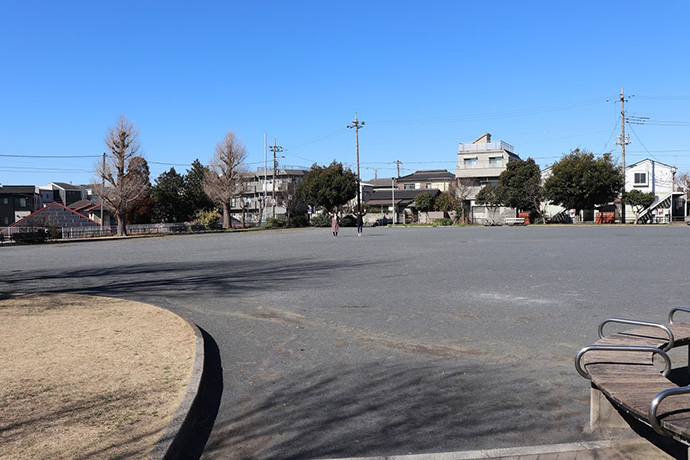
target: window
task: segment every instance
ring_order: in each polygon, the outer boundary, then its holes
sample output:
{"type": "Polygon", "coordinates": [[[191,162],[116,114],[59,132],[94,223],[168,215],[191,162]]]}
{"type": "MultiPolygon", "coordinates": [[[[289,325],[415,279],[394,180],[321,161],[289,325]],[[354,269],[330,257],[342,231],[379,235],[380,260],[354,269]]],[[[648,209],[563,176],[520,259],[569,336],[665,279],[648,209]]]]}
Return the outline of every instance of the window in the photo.
{"type": "Polygon", "coordinates": [[[432,188],[432,184],[429,182],[428,181],[425,185],[425,188],[428,189],[432,188]]]}
{"type": "Polygon", "coordinates": [[[14,202],[15,200],[15,206],[18,207],[26,207],[26,198],[24,197],[15,197],[14,202]]]}
{"type": "Polygon", "coordinates": [[[634,185],[639,186],[649,185],[648,184],[647,177],[647,173],[645,172],[641,172],[643,173],[634,173],[634,185]]]}
{"type": "Polygon", "coordinates": [[[409,190],[415,189],[415,184],[404,184],[402,189],[409,190]]]}
{"type": "Polygon", "coordinates": [[[9,221],[9,217],[4,217],[0,218],[0,223],[4,226],[8,226],[10,222],[9,221]]]}
{"type": "Polygon", "coordinates": [[[492,167],[501,167],[503,164],[503,157],[489,157],[489,166],[492,167]]]}
{"type": "Polygon", "coordinates": [[[465,158],[463,162],[464,166],[464,168],[468,169],[471,168],[475,168],[477,160],[477,158],[465,158]]]}
{"type": "Polygon", "coordinates": [[[0,205],[5,205],[9,204],[9,199],[6,197],[2,197],[4,198],[0,198],[0,205]]]}

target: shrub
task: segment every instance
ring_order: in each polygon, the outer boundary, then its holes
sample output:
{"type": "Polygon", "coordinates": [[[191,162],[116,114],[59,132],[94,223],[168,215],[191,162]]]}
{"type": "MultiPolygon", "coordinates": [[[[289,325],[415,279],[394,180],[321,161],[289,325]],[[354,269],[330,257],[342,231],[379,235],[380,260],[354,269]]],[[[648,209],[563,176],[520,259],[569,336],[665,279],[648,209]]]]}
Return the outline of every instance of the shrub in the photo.
{"type": "Polygon", "coordinates": [[[221,216],[218,212],[214,211],[209,211],[203,210],[197,212],[194,219],[195,222],[203,225],[209,228],[214,228],[215,224],[217,224],[220,220],[221,216]]]}
{"type": "Polygon", "coordinates": [[[269,228],[282,228],[287,226],[287,221],[283,218],[268,218],[266,227],[269,228]]]}
{"type": "Polygon", "coordinates": [[[312,217],[310,222],[312,226],[317,227],[327,227],[331,226],[331,220],[329,216],[325,214],[314,214],[312,217]]]}
{"type": "Polygon", "coordinates": [[[356,218],[352,215],[344,215],[340,220],[340,226],[343,227],[355,227],[356,225],[356,218]]]}
{"type": "Polygon", "coordinates": [[[309,221],[306,215],[299,215],[291,218],[289,222],[289,226],[292,227],[305,227],[309,226],[309,221]]]}
{"type": "Polygon", "coordinates": [[[453,222],[451,219],[447,218],[442,218],[440,219],[436,219],[433,223],[432,225],[435,227],[438,226],[450,226],[454,223],[453,222]]]}

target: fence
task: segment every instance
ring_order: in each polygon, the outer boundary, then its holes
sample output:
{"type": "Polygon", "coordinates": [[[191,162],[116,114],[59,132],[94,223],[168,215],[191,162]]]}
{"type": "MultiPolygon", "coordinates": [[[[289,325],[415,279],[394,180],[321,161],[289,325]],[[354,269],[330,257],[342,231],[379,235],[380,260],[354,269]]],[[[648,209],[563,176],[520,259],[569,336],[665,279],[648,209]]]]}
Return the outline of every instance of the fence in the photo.
{"type": "MultiPolygon", "coordinates": [[[[184,222],[180,223],[135,224],[127,225],[127,231],[128,235],[145,234],[191,232],[198,232],[210,230],[206,226],[199,224],[191,224],[184,222]]],[[[62,239],[73,239],[112,236],[116,234],[116,227],[102,227],[65,227],[61,228],[61,235],[62,239]]],[[[0,227],[0,244],[12,241],[12,234],[27,232],[27,228],[0,227]]],[[[211,230],[216,230],[215,226],[212,226],[211,230]]]]}
{"type": "MultiPolygon", "coordinates": [[[[189,226],[185,223],[160,223],[156,224],[135,224],[127,225],[127,233],[131,235],[138,234],[170,233],[189,230],[189,226]]],[[[62,239],[68,239],[85,238],[111,236],[116,233],[116,228],[104,227],[62,227],[62,239]]]]}

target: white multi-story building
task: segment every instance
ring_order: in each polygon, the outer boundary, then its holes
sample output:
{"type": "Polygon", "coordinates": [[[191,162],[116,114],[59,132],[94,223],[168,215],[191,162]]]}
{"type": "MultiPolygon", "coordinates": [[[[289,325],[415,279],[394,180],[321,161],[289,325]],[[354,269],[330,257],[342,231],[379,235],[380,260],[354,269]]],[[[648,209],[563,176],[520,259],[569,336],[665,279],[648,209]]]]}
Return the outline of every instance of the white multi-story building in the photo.
{"type": "Polygon", "coordinates": [[[241,196],[232,200],[231,207],[231,216],[239,222],[243,221],[248,225],[257,225],[261,222],[265,223],[267,219],[276,216],[280,216],[286,213],[286,206],[290,200],[294,199],[295,188],[303,179],[308,170],[304,168],[294,167],[285,167],[274,170],[270,169],[266,170],[262,169],[245,173],[244,189],[241,196]]]}
{"type": "Polygon", "coordinates": [[[455,176],[459,183],[459,188],[463,188],[465,204],[469,208],[472,221],[476,223],[482,223],[501,220],[505,217],[515,217],[515,209],[502,207],[497,210],[493,210],[475,203],[476,196],[480,189],[487,185],[498,185],[500,173],[506,170],[506,165],[512,161],[520,160],[519,156],[514,153],[514,146],[502,141],[491,141],[491,133],[486,133],[470,143],[459,143],[458,160],[455,176]]]}
{"type": "MultiPolygon", "coordinates": [[[[686,213],[686,192],[675,190],[675,175],[678,168],[650,159],[645,159],[626,167],[625,172],[625,191],[639,190],[645,193],[651,193],[655,194],[655,200],[651,206],[640,213],[638,221],[646,223],[657,222],[670,222],[676,220],[684,220],[686,213]]],[[[626,204],[626,222],[635,222],[635,215],[631,207],[626,204]]]]}

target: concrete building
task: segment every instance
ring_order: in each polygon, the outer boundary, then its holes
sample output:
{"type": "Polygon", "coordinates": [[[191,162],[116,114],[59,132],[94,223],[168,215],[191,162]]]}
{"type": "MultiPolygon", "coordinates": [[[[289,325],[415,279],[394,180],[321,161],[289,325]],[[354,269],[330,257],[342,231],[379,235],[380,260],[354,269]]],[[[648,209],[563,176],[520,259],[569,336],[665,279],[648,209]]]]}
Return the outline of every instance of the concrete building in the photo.
{"type": "Polygon", "coordinates": [[[231,217],[248,225],[254,226],[265,222],[269,218],[283,216],[287,211],[287,207],[295,197],[295,188],[303,179],[308,170],[307,168],[286,166],[275,170],[275,183],[274,181],[274,169],[264,170],[263,168],[245,173],[244,188],[241,197],[232,200],[231,207],[231,217]],[[273,199],[275,196],[275,204],[273,199]]]}
{"type": "Polygon", "coordinates": [[[487,185],[497,185],[501,174],[506,168],[508,162],[521,160],[519,156],[514,153],[514,147],[503,141],[491,141],[491,133],[486,133],[470,143],[459,143],[458,160],[455,176],[457,178],[459,191],[463,196],[464,205],[469,211],[470,218],[473,223],[485,223],[499,221],[506,217],[515,217],[515,209],[502,207],[497,210],[493,210],[475,203],[475,198],[481,188],[487,185]]]}

